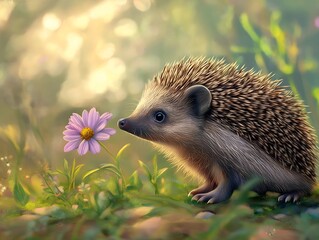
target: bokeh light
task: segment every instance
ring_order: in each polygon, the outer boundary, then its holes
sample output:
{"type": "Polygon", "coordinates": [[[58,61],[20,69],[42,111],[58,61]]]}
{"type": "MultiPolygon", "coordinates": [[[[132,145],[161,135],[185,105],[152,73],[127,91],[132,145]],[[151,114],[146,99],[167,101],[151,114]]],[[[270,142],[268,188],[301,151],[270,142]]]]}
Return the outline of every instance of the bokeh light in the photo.
{"type": "Polygon", "coordinates": [[[137,7],[135,8],[143,12],[148,11],[151,6],[151,0],[133,0],[134,7],[137,7]]]}
{"type": "MultiPolygon", "coordinates": [[[[46,159],[56,158],[63,155],[63,143],[61,132],[70,112],[87,107],[93,107],[114,113],[114,122],[110,123],[116,128],[116,120],[130,114],[134,109],[146,84],[166,63],[176,61],[186,56],[204,56],[221,58],[268,72],[273,72],[277,78],[283,78],[285,86],[292,82],[313,113],[311,117],[317,129],[316,121],[318,98],[316,75],[319,64],[317,43],[318,31],[314,31],[314,27],[319,28],[318,12],[313,3],[309,0],[295,11],[288,0],[279,2],[259,0],[253,4],[243,1],[231,1],[226,4],[219,1],[205,1],[105,0],[95,1],[83,0],[75,2],[55,1],[51,0],[45,1],[38,0],[22,2],[6,0],[0,2],[0,87],[2,100],[0,104],[2,111],[0,118],[3,128],[18,121],[15,116],[17,109],[26,118],[26,122],[34,124],[42,132],[47,145],[43,147],[40,142],[34,147],[28,145],[36,162],[43,154],[46,159]],[[266,49],[266,54],[259,56],[256,52],[259,48],[241,24],[243,13],[247,14],[249,21],[256,33],[263,37],[260,42],[262,51],[266,49]],[[307,80],[307,86],[314,90],[309,93],[301,80],[300,75],[307,80]],[[291,71],[289,77],[284,73],[285,68],[291,71]],[[278,49],[280,54],[269,56],[278,49]]],[[[113,138],[115,149],[122,145],[124,139],[131,142],[137,150],[132,154],[137,158],[150,158],[155,152],[150,146],[145,152],[145,143],[119,131],[118,138],[113,138]]],[[[10,148],[1,141],[4,154],[11,155],[10,148]]],[[[50,160],[52,165],[57,164],[56,160],[50,160]]]]}
{"type": "Polygon", "coordinates": [[[55,14],[51,13],[46,13],[42,19],[42,23],[44,28],[48,30],[53,31],[57,30],[61,25],[61,21],[55,14]]]}
{"type": "Polygon", "coordinates": [[[15,5],[14,1],[9,1],[10,0],[6,1],[0,1],[0,29],[4,26],[10,15],[15,5]]]}

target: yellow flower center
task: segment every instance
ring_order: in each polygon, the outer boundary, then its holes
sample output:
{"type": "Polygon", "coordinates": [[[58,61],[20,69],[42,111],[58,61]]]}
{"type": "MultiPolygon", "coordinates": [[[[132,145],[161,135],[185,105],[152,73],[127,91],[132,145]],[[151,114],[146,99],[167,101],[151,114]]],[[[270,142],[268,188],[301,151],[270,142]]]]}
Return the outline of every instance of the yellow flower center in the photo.
{"type": "Polygon", "coordinates": [[[80,134],[82,138],[82,139],[86,140],[90,140],[94,135],[94,131],[90,128],[88,127],[84,127],[86,128],[83,128],[80,134]]]}

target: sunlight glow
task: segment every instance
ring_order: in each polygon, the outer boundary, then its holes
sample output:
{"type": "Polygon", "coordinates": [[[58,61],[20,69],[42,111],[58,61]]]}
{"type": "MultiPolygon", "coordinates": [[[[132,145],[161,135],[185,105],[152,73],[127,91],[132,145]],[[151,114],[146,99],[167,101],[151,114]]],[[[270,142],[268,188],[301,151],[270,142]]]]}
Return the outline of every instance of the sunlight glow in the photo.
{"type": "Polygon", "coordinates": [[[48,14],[45,14],[42,20],[42,24],[44,28],[48,30],[53,31],[57,30],[61,25],[61,21],[55,14],[51,13],[46,13],[48,14]]]}
{"type": "Polygon", "coordinates": [[[95,5],[94,7],[89,10],[89,15],[91,19],[101,19],[105,21],[103,22],[110,22],[121,10],[122,12],[123,7],[126,3],[126,0],[107,0],[100,2],[101,3],[95,5]]]}
{"type": "Polygon", "coordinates": [[[83,30],[87,28],[90,20],[88,16],[84,14],[78,16],[72,17],[69,19],[71,23],[74,27],[78,29],[83,30]]]}
{"type": "Polygon", "coordinates": [[[9,17],[14,7],[15,6],[14,1],[1,1],[0,4],[0,28],[5,25],[5,24],[9,17]]]}
{"type": "Polygon", "coordinates": [[[137,26],[135,22],[136,21],[134,21],[130,19],[123,19],[121,20],[120,20],[114,30],[115,34],[121,37],[131,37],[136,34],[137,30],[137,26]]]}
{"type": "Polygon", "coordinates": [[[114,55],[115,51],[115,47],[113,43],[101,43],[97,45],[96,49],[96,53],[99,57],[100,58],[104,60],[111,58],[114,55]]]}
{"type": "Polygon", "coordinates": [[[75,56],[81,47],[83,42],[83,38],[81,35],[74,32],[68,33],[66,37],[67,45],[63,53],[63,56],[66,60],[71,61],[75,56]]]}
{"type": "Polygon", "coordinates": [[[36,54],[32,52],[31,52],[24,54],[20,62],[19,68],[18,70],[18,74],[21,79],[28,80],[32,80],[40,71],[40,70],[37,66],[39,62],[39,56],[36,54]]]}
{"type": "Polygon", "coordinates": [[[71,68],[68,75],[67,79],[63,84],[61,90],[59,94],[59,101],[65,104],[72,106],[81,106],[91,100],[106,93],[108,93],[106,97],[110,102],[114,102],[119,101],[125,98],[126,94],[122,87],[122,81],[124,77],[126,72],[126,68],[125,64],[123,60],[118,58],[111,58],[105,63],[97,67],[92,68],[88,76],[81,75],[81,71],[77,71],[80,67],[80,63],[76,62],[71,68]]]}
{"type": "Polygon", "coordinates": [[[87,84],[88,88],[92,93],[97,94],[101,94],[107,91],[108,90],[114,90],[118,89],[121,85],[121,82],[125,73],[126,69],[124,62],[121,59],[117,58],[112,58],[104,65],[94,70],[89,76],[87,84]]]}
{"type": "Polygon", "coordinates": [[[149,10],[149,9],[151,6],[151,0],[133,0],[134,7],[140,11],[144,12],[148,10],[149,10]]]}

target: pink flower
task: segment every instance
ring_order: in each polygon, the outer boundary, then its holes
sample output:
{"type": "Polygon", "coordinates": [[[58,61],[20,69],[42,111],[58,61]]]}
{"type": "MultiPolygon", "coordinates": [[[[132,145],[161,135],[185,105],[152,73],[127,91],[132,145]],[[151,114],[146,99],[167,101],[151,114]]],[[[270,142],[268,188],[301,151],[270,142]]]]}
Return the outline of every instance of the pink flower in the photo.
{"type": "Polygon", "coordinates": [[[69,142],[64,146],[64,151],[67,152],[77,149],[79,154],[80,155],[84,155],[89,151],[95,154],[100,152],[100,145],[98,141],[103,141],[109,139],[111,135],[115,135],[115,129],[109,128],[105,128],[107,123],[111,118],[112,114],[107,112],[101,115],[97,112],[95,108],[92,108],[89,112],[85,109],[82,113],[82,116],[74,112],[69,119],[69,123],[65,127],[66,129],[63,133],[64,136],[63,139],[69,142]]]}

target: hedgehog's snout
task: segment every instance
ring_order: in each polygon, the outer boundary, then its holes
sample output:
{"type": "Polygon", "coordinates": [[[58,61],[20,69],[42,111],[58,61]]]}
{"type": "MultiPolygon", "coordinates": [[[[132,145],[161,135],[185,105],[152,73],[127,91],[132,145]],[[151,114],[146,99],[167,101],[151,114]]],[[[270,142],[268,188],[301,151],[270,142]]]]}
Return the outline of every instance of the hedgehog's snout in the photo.
{"type": "Polygon", "coordinates": [[[125,131],[129,131],[129,122],[127,118],[123,118],[119,120],[118,123],[118,127],[123,130],[125,131]]]}
{"type": "Polygon", "coordinates": [[[128,117],[129,118],[123,118],[119,119],[118,124],[118,126],[120,129],[133,134],[136,135],[135,133],[138,126],[137,126],[135,121],[132,119],[128,117]]]}
{"type": "Polygon", "coordinates": [[[128,118],[123,118],[119,119],[118,123],[118,127],[122,130],[139,137],[142,138],[147,139],[149,138],[151,133],[147,127],[143,124],[141,119],[137,119],[130,117],[126,117],[128,118]]]}
{"type": "Polygon", "coordinates": [[[127,119],[123,118],[118,121],[118,126],[120,129],[124,128],[127,123],[127,119]]]}

